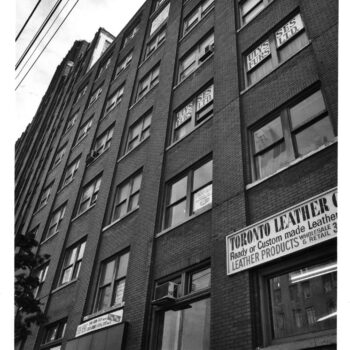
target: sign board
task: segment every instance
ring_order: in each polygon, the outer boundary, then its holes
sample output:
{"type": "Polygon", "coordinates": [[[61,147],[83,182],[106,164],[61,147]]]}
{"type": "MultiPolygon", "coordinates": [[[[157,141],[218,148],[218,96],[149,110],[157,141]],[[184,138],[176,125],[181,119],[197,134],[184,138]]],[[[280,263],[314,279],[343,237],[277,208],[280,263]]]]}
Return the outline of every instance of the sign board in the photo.
{"type": "Polygon", "coordinates": [[[189,119],[190,119],[193,113],[194,104],[193,101],[187,105],[178,112],[176,116],[175,127],[176,128],[183,124],[185,122],[189,119]]]}
{"type": "Polygon", "coordinates": [[[201,209],[206,206],[212,202],[212,185],[210,185],[200,190],[194,194],[194,196],[193,211],[195,212],[201,209]]]}
{"type": "Polygon", "coordinates": [[[163,22],[167,20],[169,13],[170,4],[168,4],[159,14],[153,21],[151,26],[150,35],[151,35],[160,27],[163,22]]]}
{"type": "Polygon", "coordinates": [[[206,105],[212,101],[214,97],[214,88],[212,84],[210,87],[209,87],[204,91],[197,97],[197,101],[196,110],[197,112],[201,109],[206,105]]]}
{"type": "Polygon", "coordinates": [[[76,337],[78,337],[96,330],[120,323],[121,323],[123,315],[123,311],[122,309],[114,312],[97,317],[79,325],[76,332],[76,337]]]}
{"type": "Polygon", "coordinates": [[[278,30],[275,33],[277,48],[278,48],[288,41],[296,34],[304,28],[304,25],[301,18],[300,14],[299,14],[290,20],[278,30]]]}
{"type": "Polygon", "coordinates": [[[266,41],[262,43],[250,53],[247,56],[247,70],[249,71],[252,69],[265,59],[271,54],[270,45],[268,40],[266,40],[266,41]]]}
{"type": "Polygon", "coordinates": [[[315,197],[236,232],[229,234],[226,238],[227,270],[228,275],[236,273],[273,260],[300,250],[323,242],[336,237],[337,231],[337,189],[335,188],[315,197]]]}

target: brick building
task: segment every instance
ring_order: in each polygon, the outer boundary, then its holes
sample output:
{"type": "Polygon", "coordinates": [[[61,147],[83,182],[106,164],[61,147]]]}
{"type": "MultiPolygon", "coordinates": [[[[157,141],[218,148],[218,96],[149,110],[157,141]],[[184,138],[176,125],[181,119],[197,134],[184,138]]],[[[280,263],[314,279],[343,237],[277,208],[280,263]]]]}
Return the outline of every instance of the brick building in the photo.
{"type": "Polygon", "coordinates": [[[101,27],[91,43],[77,41],[58,68],[33,120],[16,144],[16,235],[34,231],[39,242],[38,254],[50,254],[49,260],[34,272],[41,282],[35,293],[42,302],[48,322],[33,333],[19,348],[48,350],[125,349],[130,350],[321,349],[336,349],[336,292],[337,286],[336,239],[337,207],[337,59],[338,7],[337,1],[281,0],[148,0],[116,38],[101,27]]]}

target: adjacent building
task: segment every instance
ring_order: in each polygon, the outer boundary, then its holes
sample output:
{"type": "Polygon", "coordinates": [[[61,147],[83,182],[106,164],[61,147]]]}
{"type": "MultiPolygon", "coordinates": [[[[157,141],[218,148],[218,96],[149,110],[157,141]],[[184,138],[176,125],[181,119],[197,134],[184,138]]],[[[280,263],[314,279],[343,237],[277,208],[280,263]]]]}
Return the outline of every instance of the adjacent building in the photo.
{"type": "Polygon", "coordinates": [[[100,28],[91,43],[76,42],[57,70],[32,122],[16,144],[16,234],[36,233],[39,254],[49,254],[50,258],[33,273],[41,280],[35,294],[41,301],[49,322],[36,329],[20,348],[27,350],[127,350],[336,349],[337,281],[336,238],[337,228],[337,64],[338,2],[323,0],[147,0],[117,37],[100,28]]]}

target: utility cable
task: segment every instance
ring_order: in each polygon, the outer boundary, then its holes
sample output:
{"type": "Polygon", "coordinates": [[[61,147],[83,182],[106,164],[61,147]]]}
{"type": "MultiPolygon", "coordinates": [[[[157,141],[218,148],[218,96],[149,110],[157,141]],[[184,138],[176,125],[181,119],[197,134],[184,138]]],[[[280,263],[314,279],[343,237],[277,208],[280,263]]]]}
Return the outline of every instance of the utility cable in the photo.
{"type": "Polygon", "coordinates": [[[36,59],[30,67],[27,72],[19,83],[15,89],[16,91],[30,71],[42,54],[51,41],[58,31],[63,24],[74,8],[80,0],[77,0],[74,4],[73,6],[65,17],[62,22],[53,34],[52,36],[42,50],[36,59]]]}
{"type": "Polygon", "coordinates": [[[37,32],[36,33],[31,41],[16,64],[15,69],[17,69],[31,48],[38,37],[41,33],[44,28],[55,12],[62,1],[63,0],[58,0],[55,4],[37,32]]]}
{"type": "Polygon", "coordinates": [[[38,48],[39,46],[45,38],[48,33],[52,27],[56,22],[60,15],[63,11],[69,2],[71,0],[67,0],[67,1],[62,8],[46,32],[43,36],[38,44],[35,48],[26,62],[25,62],[20,71],[15,78],[16,80],[20,75],[22,71],[23,71],[27,64],[38,48]]]}
{"type": "Polygon", "coordinates": [[[34,13],[41,1],[42,0],[38,0],[38,1],[34,8],[27,19],[17,35],[15,39],[16,42],[17,40],[20,36],[24,29],[34,13]]]}

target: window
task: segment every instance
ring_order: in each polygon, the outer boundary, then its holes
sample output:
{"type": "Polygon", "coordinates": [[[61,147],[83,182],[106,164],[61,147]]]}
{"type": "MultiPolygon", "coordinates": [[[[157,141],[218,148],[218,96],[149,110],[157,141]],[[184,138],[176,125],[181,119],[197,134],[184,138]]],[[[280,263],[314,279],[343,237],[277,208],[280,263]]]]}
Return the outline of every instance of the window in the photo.
{"type": "Polygon", "coordinates": [[[77,112],[73,114],[74,115],[70,117],[67,122],[64,133],[67,133],[75,124],[78,118],[79,111],[77,111],[77,112]]]}
{"type": "Polygon", "coordinates": [[[115,78],[123,71],[126,69],[127,69],[131,62],[133,53],[131,51],[117,66],[114,79],[115,78]]]}
{"type": "Polygon", "coordinates": [[[205,60],[213,54],[214,50],[214,34],[212,33],[199,44],[195,47],[187,54],[180,60],[179,73],[179,77],[178,79],[180,83],[182,81],[199,67],[205,60]]]}
{"type": "Polygon", "coordinates": [[[212,84],[199,94],[193,99],[183,107],[174,114],[173,124],[172,143],[182,138],[192,131],[194,128],[213,115],[214,89],[214,85],[212,84]]]}
{"type": "Polygon", "coordinates": [[[304,24],[299,13],[297,14],[276,31],[272,33],[257,46],[252,50],[249,51],[245,56],[246,84],[248,86],[255,83],[264,77],[281,63],[285,61],[304,47],[309,43],[305,30],[304,24]]]}
{"type": "Polygon", "coordinates": [[[112,96],[107,99],[104,115],[104,117],[109,113],[117,106],[120,104],[124,93],[124,85],[123,85],[117,89],[112,95],[112,96]]]}
{"type": "Polygon", "coordinates": [[[78,278],[79,273],[81,266],[81,262],[84,254],[85,246],[86,242],[84,241],[66,250],[60,278],[59,285],[63,285],[78,278]]]}
{"type": "Polygon", "coordinates": [[[136,23],[125,35],[125,36],[122,48],[123,47],[124,48],[135,36],[139,30],[139,23],[136,23]]]}
{"type": "Polygon", "coordinates": [[[87,83],[83,88],[79,90],[78,94],[76,96],[74,104],[75,103],[76,103],[86,94],[88,87],[87,83]]]}
{"type": "Polygon", "coordinates": [[[155,11],[164,3],[165,3],[166,0],[156,0],[154,6],[154,11],[155,11]]]}
{"type": "Polygon", "coordinates": [[[69,165],[68,166],[65,172],[61,187],[62,189],[65,185],[66,186],[73,181],[78,170],[80,162],[80,157],[76,159],[69,165]]]}
{"type": "Polygon", "coordinates": [[[94,312],[106,309],[113,306],[118,307],[124,306],[124,294],[126,277],[128,265],[129,257],[129,252],[126,252],[115,257],[102,264],[99,277],[98,287],[95,300],[94,307],[94,312]]]}
{"type": "Polygon", "coordinates": [[[47,187],[43,189],[39,200],[36,209],[38,210],[44,207],[48,202],[49,197],[52,189],[53,183],[52,181],[52,183],[47,186],[47,187]]]}
{"type": "Polygon", "coordinates": [[[58,165],[62,160],[65,154],[66,149],[66,145],[63,146],[63,147],[58,150],[54,158],[51,168],[52,169],[58,166],[58,165]]]}
{"type": "Polygon", "coordinates": [[[287,165],[292,161],[309,153],[317,149],[322,146],[334,141],[335,136],[331,122],[327,112],[321,90],[319,90],[297,103],[279,111],[279,115],[262,126],[257,129],[253,130],[252,136],[253,140],[253,167],[255,179],[261,179],[274,173],[279,169],[287,165]]]}
{"type": "Polygon", "coordinates": [[[278,274],[282,285],[280,289],[282,302],[276,302],[274,295],[276,289],[272,283],[273,277],[267,277],[267,284],[269,292],[269,306],[272,320],[270,334],[271,342],[285,338],[323,330],[335,329],[336,325],[336,287],[329,296],[324,293],[322,282],[323,278],[328,278],[336,280],[337,268],[337,263],[333,260],[329,260],[322,263],[304,265],[302,268],[294,269],[287,273],[278,274]],[[298,296],[291,294],[293,290],[298,290],[302,291],[298,296]],[[334,307],[331,309],[327,308],[330,301],[334,307]],[[281,322],[281,313],[285,316],[281,322]]]}
{"type": "Polygon", "coordinates": [[[33,290],[33,294],[34,298],[37,298],[39,295],[41,291],[46,278],[49,266],[49,264],[48,263],[43,266],[38,269],[40,270],[35,271],[34,276],[38,278],[38,286],[33,290]]]}
{"type": "Polygon", "coordinates": [[[153,114],[149,113],[143,116],[138,120],[130,127],[126,146],[126,152],[129,152],[144,140],[149,137],[150,133],[150,130],[152,115],[153,114]]]}
{"type": "Polygon", "coordinates": [[[185,18],[184,22],[183,31],[183,35],[187,34],[190,30],[191,31],[196,24],[214,7],[214,0],[204,0],[200,5],[196,7],[194,11],[193,11],[185,18]]]}
{"type": "Polygon", "coordinates": [[[49,226],[42,240],[46,240],[54,235],[59,232],[59,228],[62,221],[64,217],[66,206],[65,204],[64,204],[52,213],[50,219],[49,226]]]}
{"type": "MultiPolygon", "coordinates": [[[[111,63],[112,59],[111,55],[106,61],[104,61],[99,69],[96,79],[99,79],[106,70],[107,70],[111,63]]],[[[109,44],[110,46],[110,43],[109,44]]]]}
{"type": "Polygon", "coordinates": [[[37,225],[37,226],[30,230],[26,235],[35,239],[36,240],[38,240],[37,237],[38,239],[37,235],[39,230],[39,226],[41,225],[37,225]]]}
{"type": "Polygon", "coordinates": [[[161,26],[167,19],[169,15],[170,3],[167,3],[169,4],[165,7],[163,9],[155,18],[152,22],[150,32],[150,36],[152,36],[152,34],[156,32],[157,29],[161,27],[161,26]]]}
{"type": "Polygon", "coordinates": [[[100,96],[102,92],[102,87],[100,87],[96,89],[92,94],[89,101],[88,108],[95,102],[97,101],[97,100],[100,96]]]}
{"type": "Polygon", "coordinates": [[[138,207],[140,190],[142,179],[142,173],[138,172],[132,176],[123,183],[117,187],[115,204],[114,205],[112,216],[112,223],[138,207]]]}
{"type": "Polygon", "coordinates": [[[77,144],[86,137],[92,125],[92,118],[89,120],[84,124],[80,127],[78,134],[77,139],[75,143],[76,144],[77,144]]]}
{"type": "Polygon", "coordinates": [[[149,57],[165,40],[166,34],[166,27],[165,27],[147,44],[146,48],[145,59],[149,57]]]}
{"type": "Polygon", "coordinates": [[[97,200],[98,194],[100,188],[101,180],[102,175],[83,187],[77,212],[77,216],[78,215],[82,213],[95,204],[97,200]]]}
{"type": "Polygon", "coordinates": [[[243,0],[239,2],[239,3],[241,19],[241,24],[242,26],[248,23],[249,22],[259,13],[271,2],[274,0],[243,0]]]}
{"type": "Polygon", "coordinates": [[[50,344],[55,342],[55,346],[54,347],[46,348],[44,349],[51,350],[57,350],[61,349],[61,345],[56,345],[56,341],[58,341],[63,338],[65,333],[66,327],[66,319],[64,319],[47,326],[45,329],[42,344],[50,344]]]}
{"type": "Polygon", "coordinates": [[[171,281],[177,283],[177,288],[176,299],[168,307],[165,305],[163,310],[156,311],[156,329],[154,341],[155,345],[151,347],[158,350],[177,349],[185,349],[210,350],[210,298],[209,296],[211,271],[209,267],[199,271],[195,271],[190,273],[184,273],[180,276],[171,279],[171,281]],[[185,295],[187,296],[186,301],[182,301],[178,298],[185,295]],[[202,296],[200,298],[196,292],[200,292],[202,296]],[[192,280],[192,283],[185,282],[192,280]],[[190,298],[193,293],[193,299],[190,298]]]}
{"type": "Polygon", "coordinates": [[[137,96],[136,101],[140,100],[140,99],[148,93],[152,88],[158,84],[159,80],[159,65],[158,65],[154,68],[139,82],[137,96]]]}
{"type": "Polygon", "coordinates": [[[93,150],[94,157],[98,157],[100,155],[104,152],[108,150],[110,146],[112,137],[113,136],[114,124],[113,126],[106,130],[102,135],[97,138],[93,150]]]}
{"type": "Polygon", "coordinates": [[[171,227],[183,221],[189,217],[211,207],[212,199],[212,167],[213,163],[211,159],[205,163],[195,167],[187,172],[185,175],[169,183],[167,187],[166,205],[165,212],[165,228],[171,227]]]}

